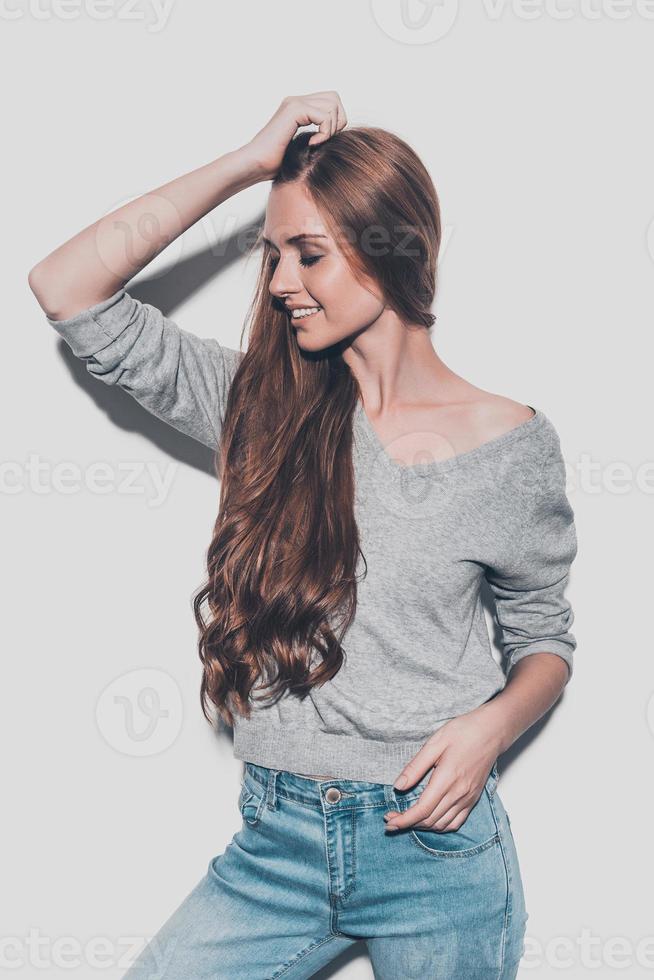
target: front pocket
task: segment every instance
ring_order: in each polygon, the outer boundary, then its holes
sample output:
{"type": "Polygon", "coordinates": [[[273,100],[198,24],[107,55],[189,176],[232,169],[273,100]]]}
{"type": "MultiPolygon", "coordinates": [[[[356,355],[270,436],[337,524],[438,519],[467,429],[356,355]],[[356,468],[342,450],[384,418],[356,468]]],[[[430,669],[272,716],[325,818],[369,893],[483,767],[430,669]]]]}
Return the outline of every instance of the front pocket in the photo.
{"type": "MultiPolygon", "coordinates": [[[[410,837],[415,844],[431,855],[438,857],[464,857],[476,854],[498,843],[499,837],[492,806],[490,801],[487,784],[463,824],[456,830],[439,831],[435,829],[408,827],[410,837]]],[[[398,810],[404,811],[417,800],[417,796],[410,799],[398,800],[398,810]]]]}

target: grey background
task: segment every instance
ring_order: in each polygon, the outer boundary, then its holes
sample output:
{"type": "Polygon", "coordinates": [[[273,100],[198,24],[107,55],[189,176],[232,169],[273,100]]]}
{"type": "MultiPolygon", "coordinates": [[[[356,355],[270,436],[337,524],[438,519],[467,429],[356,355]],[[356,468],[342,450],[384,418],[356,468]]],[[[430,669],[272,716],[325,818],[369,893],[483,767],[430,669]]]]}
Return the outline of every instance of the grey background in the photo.
{"type": "MultiPolygon", "coordinates": [[[[27,270],[56,246],[115,207],[247,141],[265,123],[285,95],[336,88],[353,124],[381,125],[409,140],[428,166],[440,196],[445,227],[433,343],[448,365],[475,384],[543,409],[560,431],[580,546],[569,589],[578,641],[575,676],[557,706],[500,759],[500,788],[518,845],[530,917],[522,977],[646,977],[654,971],[654,923],[651,917],[654,715],[651,631],[652,453],[649,381],[654,239],[652,111],[654,6],[643,1],[435,4],[413,2],[200,4],[43,4],[39,9],[19,0],[2,11],[5,136],[2,212],[5,238],[2,484],[4,604],[0,696],[3,748],[1,969],[14,977],[122,977],[130,959],[176,907],[239,827],[236,799],[241,770],[227,737],[215,738],[201,714],[192,595],[204,580],[204,559],[219,498],[209,452],[150,416],[126,395],[91,378],[49,327],[27,285],[27,270]]],[[[245,262],[237,234],[261,216],[270,185],[264,183],[229,200],[162,253],[127,289],[172,314],[183,327],[236,348],[254,284],[256,260],[245,262]]],[[[371,978],[364,949],[359,947],[320,976],[371,978]]]]}

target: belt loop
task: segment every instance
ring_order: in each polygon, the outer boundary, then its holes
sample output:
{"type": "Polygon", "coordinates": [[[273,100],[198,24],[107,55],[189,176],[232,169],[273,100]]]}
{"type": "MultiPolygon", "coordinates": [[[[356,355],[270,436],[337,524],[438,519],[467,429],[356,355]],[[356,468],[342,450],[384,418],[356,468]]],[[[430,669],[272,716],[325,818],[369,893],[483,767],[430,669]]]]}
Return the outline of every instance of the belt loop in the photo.
{"type": "Polygon", "coordinates": [[[276,783],[279,772],[278,770],[270,769],[268,773],[266,796],[266,804],[269,809],[276,809],[276,783]]]}

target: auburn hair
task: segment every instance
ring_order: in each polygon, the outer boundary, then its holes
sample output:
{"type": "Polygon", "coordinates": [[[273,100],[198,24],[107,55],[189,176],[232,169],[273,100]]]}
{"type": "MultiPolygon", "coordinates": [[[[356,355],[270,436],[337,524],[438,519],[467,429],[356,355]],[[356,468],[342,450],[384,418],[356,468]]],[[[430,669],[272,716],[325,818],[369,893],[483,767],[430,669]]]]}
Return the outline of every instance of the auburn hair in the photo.
{"type": "MultiPolygon", "coordinates": [[[[252,248],[264,250],[249,314],[248,344],[230,386],[215,464],[221,483],[219,509],[207,555],[207,581],[193,599],[203,673],[200,696],[204,715],[211,721],[210,706],[232,727],[235,713],[248,717],[257,691],[270,703],[287,692],[304,698],[311,688],[336,676],[347,653],[341,643],[356,611],[358,559],[364,559],[354,514],[353,413],[361,393],[358,383],[342,356],[343,342],[314,354],[298,348],[287,312],[268,290],[273,275],[272,254],[261,230],[252,248]]],[[[356,277],[368,276],[379,285],[386,302],[404,323],[430,328],[436,317],[429,311],[435,297],[437,257],[442,236],[438,196],[427,170],[411,147],[395,134],[377,127],[354,127],[340,131],[319,145],[308,146],[309,130],[291,139],[273,185],[302,181],[356,277]]]]}

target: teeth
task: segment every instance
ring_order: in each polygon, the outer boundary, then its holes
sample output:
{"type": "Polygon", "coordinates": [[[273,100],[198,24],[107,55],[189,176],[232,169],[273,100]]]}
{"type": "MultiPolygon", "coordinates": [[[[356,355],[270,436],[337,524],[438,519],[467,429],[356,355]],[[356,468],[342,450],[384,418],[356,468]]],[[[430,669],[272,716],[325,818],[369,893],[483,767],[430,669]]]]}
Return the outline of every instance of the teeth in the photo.
{"type": "Polygon", "coordinates": [[[312,308],[307,308],[292,310],[291,312],[292,318],[296,319],[307,316],[319,311],[322,308],[318,307],[312,308]]]}

